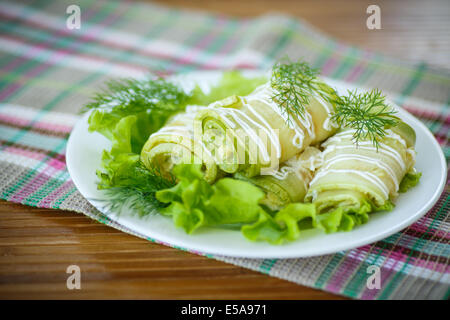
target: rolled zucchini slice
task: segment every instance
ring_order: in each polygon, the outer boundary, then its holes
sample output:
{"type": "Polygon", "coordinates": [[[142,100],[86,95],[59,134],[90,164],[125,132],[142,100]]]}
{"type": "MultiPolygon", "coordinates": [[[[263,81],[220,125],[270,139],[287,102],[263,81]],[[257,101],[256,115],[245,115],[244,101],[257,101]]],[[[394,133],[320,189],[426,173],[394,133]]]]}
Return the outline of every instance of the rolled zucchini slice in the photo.
{"type": "MultiPolygon", "coordinates": [[[[220,170],[230,174],[239,173],[247,177],[251,177],[272,172],[276,174],[278,166],[300,153],[308,146],[319,143],[336,132],[337,126],[332,120],[334,106],[327,102],[319,96],[311,95],[309,103],[306,107],[303,116],[288,114],[273,99],[273,90],[268,82],[259,87],[247,97],[233,96],[212,104],[198,113],[196,117],[194,131],[201,136],[204,144],[214,158],[220,170]]],[[[327,87],[332,95],[334,91],[327,87]]]]}
{"type": "Polygon", "coordinates": [[[404,122],[400,122],[397,127],[386,130],[386,134],[378,148],[373,145],[372,141],[361,141],[356,145],[352,139],[355,129],[344,128],[323,143],[323,162],[310,184],[305,200],[315,202],[320,212],[326,212],[341,207],[348,212],[369,212],[392,208],[393,202],[398,195],[400,185],[406,174],[416,174],[414,168],[416,151],[414,150],[415,138],[414,130],[404,122]]]}
{"type": "MultiPolygon", "coordinates": [[[[314,147],[307,147],[303,152],[293,157],[284,163],[275,174],[267,175],[259,175],[251,178],[247,178],[247,180],[259,187],[265,192],[265,197],[260,203],[275,211],[281,209],[290,203],[297,202],[303,202],[308,189],[309,182],[312,180],[316,167],[320,166],[322,160],[321,151],[314,147]]],[[[239,172],[235,177],[245,179],[239,172]]]]}
{"type": "Polygon", "coordinates": [[[216,180],[218,171],[217,167],[212,157],[207,153],[207,149],[203,147],[201,139],[194,139],[194,119],[197,112],[206,107],[196,106],[188,106],[185,112],[176,115],[167,121],[165,126],[150,136],[141,151],[141,159],[145,166],[149,168],[158,167],[163,177],[170,177],[173,166],[180,163],[189,163],[202,164],[205,175],[205,180],[211,183],[216,180]]]}

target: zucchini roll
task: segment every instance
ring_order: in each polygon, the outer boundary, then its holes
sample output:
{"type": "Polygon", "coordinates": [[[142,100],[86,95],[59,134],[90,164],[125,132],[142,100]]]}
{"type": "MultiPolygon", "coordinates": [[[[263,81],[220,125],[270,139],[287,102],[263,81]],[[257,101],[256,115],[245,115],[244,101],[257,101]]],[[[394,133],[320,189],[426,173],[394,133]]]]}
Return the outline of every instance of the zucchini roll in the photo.
{"type": "MultiPolygon", "coordinates": [[[[318,95],[311,94],[308,102],[302,115],[291,114],[276,101],[273,88],[268,83],[259,87],[252,93],[246,97],[233,96],[212,104],[205,109],[200,110],[196,117],[194,130],[201,138],[205,146],[214,158],[219,169],[229,174],[239,173],[247,177],[252,177],[260,174],[264,175],[277,174],[279,166],[304,150],[307,146],[317,144],[331,135],[336,131],[337,126],[331,119],[334,107],[318,95]]],[[[329,88],[330,95],[335,92],[324,84],[320,84],[325,88],[329,88]]]]}
{"type": "Polygon", "coordinates": [[[386,130],[386,134],[376,147],[372,141],[364,140],[355,144],[353,140],[355,129],[344,128],[323,143],[324,150],[322,154],[323,162],[311,182],[305,200],[314,202],[321,213],[340,208],[345,212],[361,213],[363,218],[370,211],[388,210],[393,207],[392,201],[396,198],[401,187],[402,181],[406,177],[410,178],[418,175],[413,168],[415,161],[415,132],[410,126],[403,122],[399,122],[396,126],[386,130]]]}
{"type": "Polygon", "coordinates": [[[235,177],[249,181],[262,189],[265,193],[265,197],[260,203],[274,211],[279,210],[290,203],[297,202],[303,202],[305,196],[308,190],[309,184],[313,177],[316,168],[320,166],[322,159],[320,150],[314,147],[308,147],[301,153],[296,155],[284,163],[277,172],[271,175],[261,175],[249,178],[245,178],[238,172],[235,177]]]}
{"type": "Polygon", "coordinates": [[[163,176],[167,178],[171,175],[171,171],[174,165],[181,163],[189,163],[202,164],[205,175],[205,180],[211,183],[216,180],[218,171],[215,162],[204,147],[201,139],[194,139],[194,120],[195,116],[198,111],[207,108],[199,106],[188,106],[184,112],[176,115],[169,119],[165,126],[150,136],[141,151],[141,159],[147,168],[157,167],[163,176]]]}

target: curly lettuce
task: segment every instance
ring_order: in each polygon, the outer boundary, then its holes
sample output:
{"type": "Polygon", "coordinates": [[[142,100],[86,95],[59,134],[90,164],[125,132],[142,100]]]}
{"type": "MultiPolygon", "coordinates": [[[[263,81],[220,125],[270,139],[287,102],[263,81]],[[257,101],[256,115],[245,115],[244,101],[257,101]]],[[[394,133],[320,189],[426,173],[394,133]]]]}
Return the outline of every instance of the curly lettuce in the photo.
{"type": "MultiPolygon", "coordinates": [[[[372,203],[364,202],[360,207],[346,208],[340,207],[325,213],[320,213],[316,203],[303,203],[297,202],[289,204],[279,211],[272,211],[262,204],[265,194],[262,189],[247,181],[230,178],[219,179],[215,184],[211,185],[204,180],[200,165],[181,164],[174,167],[173,172],[178,182],[175,186],[161,190],[156,192],[156,199],[168,206],[160,209],[160,213],[173,219],[174,225],[181,228],[190,235],[201,227],[233,225],[238,226],[245,237],[252,241],[264,241],[277,245],[297,240],[303,230],[318,229],[326,233],[332,233],[340,231],[349,231],[358,225],[368,222],[368,213],[373,211],[372,203]]],[[[381,210],[390,208],[377,208],[381,210]]]]}
{"type": "Polygon", "coordinates": [[[172,170],[179,183],[173,187],[156,192],[156,199],[163,203],[170,204],[159,212],[164,215],[172,217],[175,225],[184,229],[187,233],[191,233],[202,226],[216,226],[228,224],[232,224],[247,223],[255,221],[262,209],[259,205],[259,201],[264,197],[264,192],[257,187],[247,182],[230,178],[223,178],[213,185],[209,185],[203,178],[203,174],[199,165],[179,164],[172,170]]]}
{"type": "Polygon", "coordinates": [[[418,184],[422,174],[421,172],[408,172],[403,178],[401,182],[400,181],[399,191],[400,193],[404,193],[418,184]]]}

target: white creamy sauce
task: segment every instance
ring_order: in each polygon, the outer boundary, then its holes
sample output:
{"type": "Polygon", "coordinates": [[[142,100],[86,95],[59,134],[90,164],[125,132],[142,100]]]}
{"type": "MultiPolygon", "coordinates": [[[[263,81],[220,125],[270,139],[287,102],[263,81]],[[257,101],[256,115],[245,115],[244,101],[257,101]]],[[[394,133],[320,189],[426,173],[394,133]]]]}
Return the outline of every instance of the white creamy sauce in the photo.
{"type": "Polygon", "coordinates": [[[256,143],[263,157],[264,161],[270,161],[270,157],[266,145],[260,136],[256,132],[249,124],[252,124],[261,130],[265,130],[264,127],[259,124],[253,120],[240,110],[232,108],[216,108],[215,111],[222,115],[222,118],[226,118],[223,116],[230,116],[234,121],[237,124],[245,131],[247,135],[252,141],[256,143]]]}
{"type": "Polygon", "coordinates": [[[339,154],[331,158],[327,159],[326,165],[323,168],[323,170],[327,170],[334,164],[339,162],[355,160],[372,164],[376,166],[386,172],[391,179],[397,191],[399,187],[399,182],[396,175],[392,169],[380,160],[360,155],[350,154],[339,154]]]}
{"type": "MultiPolygon", "coordinates": [[[[405,165],[404,161],[400,155],[396,152],[392,152],[388,150],[385,150],[380,147],[379,146],[378,152],[375,146],[374,148],[370,142],[370,146],[365,146],[360,144],[357,149],[372,151],[381,153],[389,157],[395,161],[400,167],[403,170],[405,170],[405,165]]],[[[352,144],[352,145],[335,146],[335,145],[330,146],[324,151],[324,155],[328,155],[327,154],[336,150],[355,150],[356,146],[352,144]]]]}
{"type": "Polygon", "coordinates": [[[277,153],[278,160],[281,156],[281,144],[278,136],[273,129],[261,115],[249,104],[245,101],[244,102],[245,106],[263,123],[266,128],[265,131],[268,136],[270,139],[272,144],[275,148],[277,153]]]}
{"type": "MultiPolygon", "coordinates": [[[[150,139],[159,136],[164,136],[171,135],[175,137],[185,138],[192,140],[194,139],[193,132],[193,122],[197,112],[203,109],[205,109],[208,107],[193,105],[188,105],[185,111],[174,116],[167,126],[164,126],[157,131],[150,135],[150,139]],[[175,121],[178,124],[174,124],[175,121]]],[[[194,142],[199,144],[202,150],[210,159],[214,158],[210,151],[207,148],[203,141],[200,138],[199,141],[194,142]]]]}
{"type": "Polygon", "coordinates": [[[287,167],[283,167],[278,170],[274,170],[271,172],[269,172],[269,175],[271,175],[275,178],[279,180],[285,180],[288,175],[290,171],[293,171],[292,168],[285,166],[287,167]]]}
{"type": "MultiPolygon", "coordinates": [[[[212,108],[219,114],[226,125],[231,129],[235,129],[237,125],[243,129],[247,135],[256,145],[264,161],[270,161],[270,157],[267,144],[256,131],[261,130],[269,137],[271,144],[275,149],[277,158],[281,158],[282,149],[280,140],[275,131],[265,119],[262,115],[260,115],[250,103],[252,101],[258,101],[270,107],[294,132],[292,144],[299,149],[304,148],[305,137],[308,136],[313,140],[315,139],[315,130],[312,115],[306,110],[304,117],[300,117],[288,120],[289,115],[282,110],[271,98],[274,92],[273,88],[270,85],[270,83],[266,83],[255,89],[251,94],[246,97],[240,97],[242,102],[255,117],[257,122],[239,109],[222,107],[212,104],[207,108],[212,108]]],[[[325,109],[328,114],[328,116],[324,124],[324,128],[329,130],[334,123],[331,123],[332,107],[319,96],[318,101],[325,109]]],[[[268,173],[279,179],[285,179],[289,170],[287,165],[279,170],[274,170],[268,173]]]]}
{"type": "MultiPolygon", "coordinates": [[[[178,137],[194,139],[193,122],[198,111],[207,108],[211,108],[220,115],[221,119],[227,127],[234,129],[238,126],[243,129],[246,134],[256,145],[264,161],[266,162],[270,161],[270,157],[267,144],[258,133],[258,129],[265,133],[269,139],[276,153],[277,158],[281,159],[282,149],[280,139],[278,135],[265,118],[255,110],[248,101],[258,101],[270,107],[294,132],[294,136],[292,140],[292,144],[299,149],[304,148],[305,137],[309,136],[312,141],[315,137],[315,132],[314,123],[311,114],[306,110],[304,117],[300,117],[288,120],[289,115],[282,110],[271,98],[274,92],[269,82],[255,89],[251,94],[246,97],[240,97],[241,100],[255,118],[250,117],[241,110],[234,108],[227,108],[213,103],[207,107],[194,105],[187,106],[185,112],[175,115],[169,123],[169,124],[151,135],[153,137],[170,134],[178,137]]],[[[332,112],[331,106],[320,97],[315,97],[324,108],[329,115],[323,125],[324,129],[329,130],[334,123],[330,123],[332,112]]],[[[284,166],[278,170],[274,170],[268,173],[278,179],[285,179],[289,173],[294,170],[291,166],[284,166]]],[[[214,158],[209,150],[206,146],[203,141],[197,141],[205,153],[214,158]]],[[[311,159],[311,167],[313,167],[313,159],[311,159]]]]}
{"type": "Polygon", "coordinates": [[[399,135],[393,132],[393,131],[389,129],[387,130],[386,131],[387,135],[386,133],[385,137],[388,137],[393,139],[399,142],[406,148],[407,146],[406,141],[399,135]]]}
{"type": "MultiPolygon", "coordinates": [[[[370,172],[362,170],[350,169],[332,169],[333,165],[339,162],[356,160],[379,168],[384,171],[393,183],[396,192],[398,191],[400,182],[394,170],[386,163],[381,159],[374,158],[367,156],[355,154],[354,151],[360,149],[382,154],[387,156],[398,164],[402,171],[406,171],[406,165],[405,160],[398,151],[385,143],[380,142],[377,150],[371,141],[367,141],[359,142],[357,147],[353,142],[354,129],[345,129],[329,139],[322,145],[326,148],[323,154],[325,161],[323,166],[311,182],[310,185],[314,184],[320,178],[331,172],[340,173],[349,173],[356,174],[377,186],[383,193],[387,200],[390,192],[388,186],[381,178],[370,172]],[[327,158],[325,157],[336,150],[343,151],[327,158]]],[[[407,152],[411,154],[415,153],[413,148],[408,148],[405,140],[399,135],[390,130],[386,130],[385,138],[389,138],[398,142],[405,148],[407,152]]]]}
{"type": "MultiPolygon", "coordinates": [[[[282,109],[273,101],[271,97],[271,93],[273,93],[273,89],[271,87],[269,82],[257,88],[252,94],[246,96],[248,101],[254,100],[259,101],[267,105],[282,118],[285,123],[287,123],[290,129],[294,130],[295,134],[293,139],[292,144],[299,149],[303,147],[303,143],[305,135],[303,130],[296,121],[288,121],[288,114],[282,111],[282,109]]],[[[307,126],[311,128],[311,125],[307,126]]]]}
{"type": "MultiPolygon", "coordinates": [[[[378,151],[371,141],[363,141],[358,143],[358,146],[355,145],[352,140],[353,134],[356,131],[352,129],[348,129],[333,136],[323,143],[323,146],[328,149],[323,153],[326,154],[335,150],[350,149],[354,149],[358,148],[364,150],[379,152],[392,158],[400,167],[403,171],[406,170],[406,165],[404,160],[400,153],[396,150],[384,143],[380,142],[379,143],[378,151]],[[339,143],[345,141],[346,138],[350,145],[337,146],[331,144],[334,142],[339,143]],[[330,146],[331,148],[327,148],[330,146]]],[[[403,141],[402,145],[407,145],[404,141],[400,136],[396,135],[389,134],[385,136],[396,140],[399,139],[403,141]]]]}
{"type": "Polygon", "coordinates": [[[387,199],[389,195],[389,190],[382,180],[380,178],[373,174],[369,172],[365,172],[357,170],[349,169],[328,169],[330,170],[326,170],[318,172],[313,179],[310,184],[311,186],[316,181],[325,175],[329,173],[350,173],[358,175],[363,178],[367,180],[375,185],[383,192],[385,199],[387,199]]]}

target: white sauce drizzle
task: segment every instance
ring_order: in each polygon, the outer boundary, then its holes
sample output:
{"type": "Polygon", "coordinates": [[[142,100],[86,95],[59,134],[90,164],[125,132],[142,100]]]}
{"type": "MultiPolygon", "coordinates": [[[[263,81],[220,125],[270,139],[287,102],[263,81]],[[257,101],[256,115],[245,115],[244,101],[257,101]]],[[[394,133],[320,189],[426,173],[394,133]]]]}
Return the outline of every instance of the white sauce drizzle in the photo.
{"type": "MultiPolygon", "coordinates": [[[[334,136],[330,138],[325,142],[323,144],[324,147],[328,147],[331,143],[336,142],[343,142],[345,138],[348,138],[350,145],[338,146],[333,146],[329,149],[325,150],[324,154],[326,154],[333,151],[333,149],[354,149],[359,148],[363,150],[367,150],[372,151],[379,152],[386,155],[395,160],[403,171],[406,170],[406,165],[404,160],[399,152],[386,144],[379,141],[378,151],[371,141],[367,141],[359,142],[357,147],[352,140],[354,130],[350,129],[339,133],[334,136]]],[[[391,134],[386,136],[396,140],[398,139],[403,140],[399,135],[391,134]]],[[[403,141],[402,145],[406,146],[406,143],[403,141]]]]}
{"type": "Polygon", "coordinates": [[[392,169],[380,160],[360,155],[350,154],[339,154],[331,158],[327,159],[327,164],[323,168],[323,170],[327,170],[334,164],[340,162],[351,160],[358,160],[364,162],[373,164],[386,172],[391,179],[397,191],[399,187],[399,182],[396,175],[392,169]]]}
{"type": "Polygon", "coordinates": [[[383,192],[385,199],[387,199],[389,195],[389,190],[380,178],[373,174],[369,172],[364,172],[356,170],[350,169],[328,169],[330,170],[319,171],[310,183],[310,185],[311,185],[319,179],[325,175],[329,173],[350,173],[358,175],[364,179],[368,180],[369,181],[375,185],[383,192]]]}
{"type": "MultiPolygon", "coordinates": [[[[389,189],[386,183],[381,178],[370,172],[353,169],[331,169],[333,165],[341,161],[356,160],[364,162],[376,166],[388,174],[393,183],[396,192],[398,191],[400,182],[394,170],[386,163],[379,159],[344,151],[343,153],[338,153],[326,159],[324,164],[314,178],[310,183],[311,186],[319,179],[329,173],[349,173],[356,174],[377,186],[383,193],[386,199],[389,197],[389,189]]],[[[405,160],[398,151],[385,143],[380,142],[377,150],[371,141],[367,141],[359,142],[357,147],[353,142],[354,129],[347,129],[337,133],[321,145],[327,149],[322,153],[324,158],[329,154],[337,150],[357,150],[359,149],[382,153],[392,159],[398,164],[402,171],[406,171],[406,165],[405,160]],[[342,143],[344,145],[336,145],[342,143]]],[[[399,135],[390,130],[386,130],[385,138],[389,138],[399,142],[405,148],[407,153],[416,155],[413,148],[408,148],[405,140],[399,135]]]]}
{"type": "Polygon", "coordinates": [[[231,116],[236,123],[242,127],[251,140],[257,144],[262,155],[264,161],[270,161],[270,157],[268,152],[267,147],[262,139],[248,123],[252,124],[260,129],[265,130],[262,126],[253,120],[240,110],[232,108],[217,108],[214,110],[224,115],[231,116]]]}
{"type": "Polygon", "coordinates": [[[266,133],[269,137],[272,143],[276,150],[278,160],[281,156],[281,144],[279,138],[273,129],[261,115],[255,111],[255,109],[243,99],[244,104],[266,127],[265,131],[266,133]]]}
{"type": "MultiPolygon", "coordinates": [[[[157,131],[151,134],[149,138],[153,138],[159,136],[167,135],[171,135],[175,137],[186,138],[194,141],[193,130],[193,121],[197,112],[203,109],[207,109],[204,106],[188,105],[184,113],[180,113],[174,116],[168,125],[161,128],[157,131]],[[172,124],[176,122],[179,124],[172,124]]],[[[201,139],[195,142],[201,146],[202,152],[206,153],[210,159],[215,158],[207,148],[203,141],[201,139]]]]}
{"type": "MultiPolygon", "coordinates": [[[[295,134],[293,139],[292,144],[299,149],[303,147],[303,143],[305,134],[302,128],[298,125],[297,121],[288,121],[288,115],[281,110],[281,109],[271,98],[270,91],[274,92],[269,83],[267,83],[257,88],[253,93],[247,96],[248,101],[254,100],[259,101],[267,105],[282,118],[285,123],[287,123],[290,129],[294,130],[295,134]]],[[[311,125],[306,124],[305,128],[311,127],[311,125]]]]}

